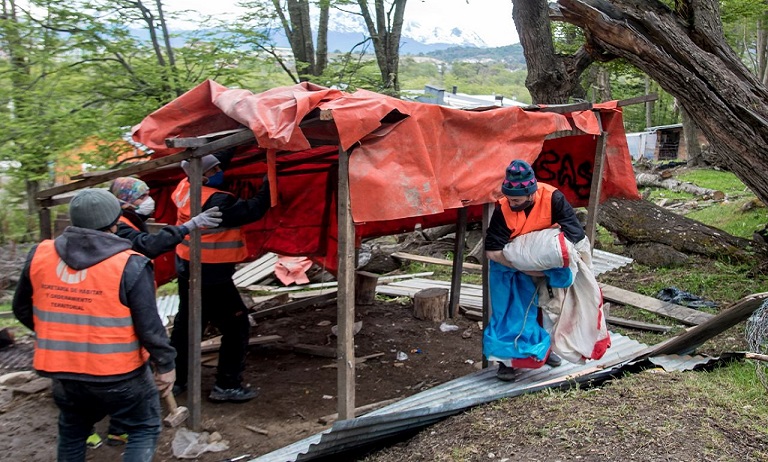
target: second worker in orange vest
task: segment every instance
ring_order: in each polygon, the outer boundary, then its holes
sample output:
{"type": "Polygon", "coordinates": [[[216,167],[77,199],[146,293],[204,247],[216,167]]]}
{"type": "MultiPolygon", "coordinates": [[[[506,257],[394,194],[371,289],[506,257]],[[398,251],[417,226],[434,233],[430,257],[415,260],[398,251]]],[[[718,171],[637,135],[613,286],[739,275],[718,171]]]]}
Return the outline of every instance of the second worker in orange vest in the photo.
{"type": "MultiPolygon", "coordinates": [[[[232,279],[237,263],[244,261],[248,254],[241,226],[261,219],[270,208],[269,184],[265,182],[255,196],[248,199],[241,199],[220,188],[225,180],[221,162],[227,162],[234,151],[219,154],[222,160],[212,154],[201,158],[203,175],[202,198],[202,211],[218,206],[222,220],[220,227],[204,231],[201,236],[202,272],[201,280],[202,328],[210,321],[222,335],[216,380],[208,398],[215,402],[244,402],[254,398],[258,392],[243,385],[243,374],[250,331],[248,312],[232,279]]],[[[189,267],[189,236],[177,248],[176,268],[178,276],[180,302],[171,337],[171,342],[177,350],[177,379],[174,393],[181,393],[186,387],[188,367],[189,267]]],[[[185,177],[171,196],[177,207],[177,223],[184,223],[190,218],[190,181],[185,177]]],[[[184,161],[181,168],[190,175],[188,162],[184,161]]]]}

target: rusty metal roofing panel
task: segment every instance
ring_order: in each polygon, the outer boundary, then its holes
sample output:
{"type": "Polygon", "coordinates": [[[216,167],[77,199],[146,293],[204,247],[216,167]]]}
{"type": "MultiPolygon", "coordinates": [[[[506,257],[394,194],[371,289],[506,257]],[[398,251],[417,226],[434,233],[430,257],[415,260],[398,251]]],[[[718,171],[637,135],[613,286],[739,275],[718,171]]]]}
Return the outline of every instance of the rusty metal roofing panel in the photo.
{"type": "Polygon", "coordinates": [[[597,375],[604,375],[631,361],[642,352],[647,350],[647,346],[622,335],[611,333],[612,346],[600,360],[590,361],[585,364],[574,364],[564,361],[562,366],[555,368],[547,366],[534,370],[521,370],[515,382],[504,382],[496,379],[496,367],[491,367],[427,390],[355,419],[336,422],[330,429],[252,460],[254,462],[271,462],[302,461],[336,454],[366,446],[404,431],[423,427],[478,405],[550,387],[559,387],[590,380],[597,375]]]}

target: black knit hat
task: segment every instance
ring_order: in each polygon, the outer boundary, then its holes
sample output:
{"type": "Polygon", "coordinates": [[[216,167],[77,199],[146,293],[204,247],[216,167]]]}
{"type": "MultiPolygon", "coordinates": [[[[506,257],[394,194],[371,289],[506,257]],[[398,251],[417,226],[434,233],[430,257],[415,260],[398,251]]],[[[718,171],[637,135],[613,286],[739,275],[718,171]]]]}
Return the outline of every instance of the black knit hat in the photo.
{"type": "Polygon", "coordinates": [[[537,181],[531,167],[527,162],[520,160],[513,160],[506,169],[505,178],[502,184],[501,189],[502,193],[507,196],[527,196],[533,194],[537,189],[537,181]]]}

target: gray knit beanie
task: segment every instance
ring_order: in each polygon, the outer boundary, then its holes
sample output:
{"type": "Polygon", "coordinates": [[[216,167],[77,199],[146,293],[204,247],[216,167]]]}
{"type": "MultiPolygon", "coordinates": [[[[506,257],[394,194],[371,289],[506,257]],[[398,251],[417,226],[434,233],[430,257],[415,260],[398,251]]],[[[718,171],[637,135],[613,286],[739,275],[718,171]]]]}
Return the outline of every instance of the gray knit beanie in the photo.
{"type": "MultiPolygon", "coordinates": [[[[211,154],[203,156],[201,159],[202,171],[203,174],[212,168],[220,164],[220,161],[214,155],[211,154]]],[[[181,167],[189,178],[190,172],[189,170],[190,166],[190,162],[186,160],[181,162],[181,167]]]]}
{"type": "Polygon", "coordinates": [[[121,207],[117,198],[106,190],[102,189],[83,189],[76,194],[70,202],[69,210],[71,225],[78,227],[99,230],[108,228],[116,223],[121,214],[121,207]]]}

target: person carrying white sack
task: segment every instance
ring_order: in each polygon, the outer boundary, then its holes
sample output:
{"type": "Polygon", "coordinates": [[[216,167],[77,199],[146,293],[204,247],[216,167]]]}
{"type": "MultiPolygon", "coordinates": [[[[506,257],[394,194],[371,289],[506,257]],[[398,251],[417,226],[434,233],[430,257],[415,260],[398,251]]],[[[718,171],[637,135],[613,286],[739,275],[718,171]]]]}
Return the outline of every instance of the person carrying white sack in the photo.
{"type": "MultiPolygon", "coordinates": [[[[567,250],[589,247],[584,231],[571,206],[562,193],[553,186],[537,182],[531,166],[523,160],[513,160],[506,169],[501,191],[504,195],[497,204],[488,227],[485,240],[486,254],[490,261],[491,319],[484,333],[483,345],[485,358],[499,363],[498,379],[511,382],[516,378],[515,368],[538,368],[546,364],[554,368],[561,364],[561,359],[553,353],[550,333],[543,327],[544,315],[539,308],[538,285],[548,288],[569,288],[574,282],[575,270],[589,267],[579,259],[579,252],[567,250]],[[534,264],[528,267],[519,263],[515,266],[505,255],[504,249],[508,244],[521,236],[556,227],[560,231],[552,235],[562,240],[562,266],[554,268],[534,264]],[[581,266],[573,266],[574,257],[580,260],[581,266]]],[[[531,260],[539,249],[529,248],[531,260]]],[[[610,338],[606,336],[605,349],[610,343],[610,338]]]]}

